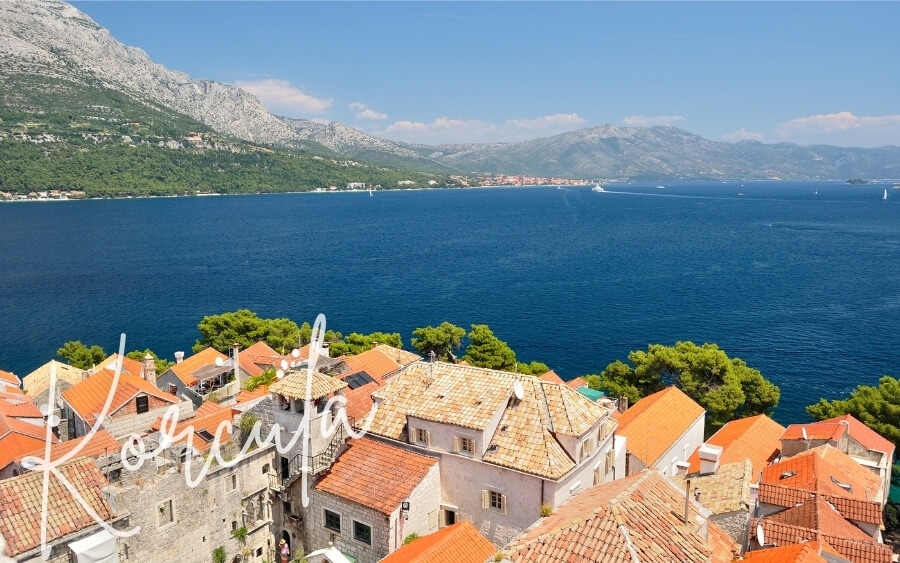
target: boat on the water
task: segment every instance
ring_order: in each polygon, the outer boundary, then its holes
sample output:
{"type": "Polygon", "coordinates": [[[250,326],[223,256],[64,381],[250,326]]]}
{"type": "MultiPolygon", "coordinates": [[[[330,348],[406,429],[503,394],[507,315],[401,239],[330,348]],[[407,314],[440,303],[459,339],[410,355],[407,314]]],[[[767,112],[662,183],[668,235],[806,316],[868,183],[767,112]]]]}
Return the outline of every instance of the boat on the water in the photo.
{"type": "Polygon", "coordinates": [[[883,197],[882,200],[887,200],[888,196],[887,189],[884,189],[883,197]]]}
{"type": "Polygon", "coordinates": [[[592,191],[597,192],[603,192],[605,191],[603,187],[599,184],[596,184],[592,189],[592,191]]]}

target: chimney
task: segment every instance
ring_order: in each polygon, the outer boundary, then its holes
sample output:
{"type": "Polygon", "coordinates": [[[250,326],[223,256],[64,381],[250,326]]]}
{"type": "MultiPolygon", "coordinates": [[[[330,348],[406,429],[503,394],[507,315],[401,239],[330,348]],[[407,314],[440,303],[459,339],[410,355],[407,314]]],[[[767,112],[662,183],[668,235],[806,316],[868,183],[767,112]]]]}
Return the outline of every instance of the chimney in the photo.
{"type": "Polygon", "coordinates": [[[629,401],[627,396],[621,396],[618,403],[620,413],[624,413],[629,407],[629,401]]]}
{"type": "Polygon", "coordinates": [[[180,364],[183,361],[184,357],[184,352],[182,351],[176,351],[174,354],[176,364],[180,364]]]}
{"type": "Polygon", "coordinates": [[[143,365],[144,379],[151,383],[155,385],[156,383],[156,368],[155,361],[152,355],[151,356],[149,353],[144,356],[143,365]]]}
{"type": "Polygon", "coordinates": [[[234,381],[240,383],[239,368],[239,343],[233,343],[232,346],[233,351],[234,375],[234,381]]]}
{"type": "Polygon", "coordinates": [[[719,467],[720,459],[723,449],[721,446],[702,444],[698,450],[701,465],[700,474],[705,475],[715,474],[719,467]]]}

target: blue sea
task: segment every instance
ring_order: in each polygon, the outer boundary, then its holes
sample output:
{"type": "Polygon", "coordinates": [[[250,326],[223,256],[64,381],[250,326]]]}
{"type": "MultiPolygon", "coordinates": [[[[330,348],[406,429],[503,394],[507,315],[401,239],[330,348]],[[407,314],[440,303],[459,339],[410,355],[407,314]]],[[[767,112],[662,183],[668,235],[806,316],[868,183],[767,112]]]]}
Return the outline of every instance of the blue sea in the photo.
{"type": "Polygon", "coordinates": [[[108,200],[0,204],[0,368],[24,375],[50,359],[67,339],[116,350],[120,332],[127,333],[126,350],[149,348],[170,359],[176,350],[189,350],[199,335],[196,326],[203,316],[247,307],[264,317],[288,317],[300,323],[324,312],[330,328],[343,332],[400,331],[408,348],[412,329],[447,321],[464,326],[485,323],[515,350],[520,361],[543,360],[565,378],[600,372],[607,364],[651,343],[715,342],[731,356],[740,357],[782,388],[782,400],[775,417],[783,423],[808,420],[803,407],[821,398],[843,397],[859,384],[875,384],[881,375],[900,376],[900,191],[889,184],[853,186],[842,183],[709,183],[651,185],[609,183],[604,194],[587,187],[544,187],[339,193],[108,200]]]}

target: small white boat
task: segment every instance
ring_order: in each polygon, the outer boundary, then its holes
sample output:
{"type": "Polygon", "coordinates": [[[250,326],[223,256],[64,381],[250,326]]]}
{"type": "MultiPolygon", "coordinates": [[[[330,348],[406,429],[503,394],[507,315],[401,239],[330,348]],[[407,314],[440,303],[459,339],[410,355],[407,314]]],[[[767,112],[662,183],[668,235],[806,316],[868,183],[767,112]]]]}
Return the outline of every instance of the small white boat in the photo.
{"type": "Polygon", "coordinates": [[[371,187],[368,191],[370,197],[374,195],[373,194],[371,187]]]}
{"type": "Polygon", "coordinates": [[[883,197],[882,200],[887,200],[888,196],[887,189],[884,189],[883,197]]]}
{"type": "Polygon", "coordinates": [[[659,189],[665,189],[665,186],[661,185],[657,185],[656,188],[659,189]]]}
{"type": "Polygon", "coordinates": [[[596,184],[592,189],[592,191],[597,192],[603,192],[605,191],[603,187],[599,184],[596,184]]]}

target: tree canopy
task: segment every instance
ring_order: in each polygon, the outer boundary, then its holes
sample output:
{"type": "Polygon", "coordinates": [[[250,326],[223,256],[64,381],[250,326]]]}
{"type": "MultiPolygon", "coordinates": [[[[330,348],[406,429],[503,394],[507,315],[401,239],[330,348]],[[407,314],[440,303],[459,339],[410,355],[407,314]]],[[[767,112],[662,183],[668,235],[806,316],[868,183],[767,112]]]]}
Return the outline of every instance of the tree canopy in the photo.
{"type": "Polygon", "coordinates": [[[233,343],[238,343],[243,350],[261,339],[275,350],[285,354],[299,345],[301,330],[295,322],[287,318],[263,319],[250,310],[242,309],[237,311],[214,315],[205,316],[197,326],[202,336],[193,347],[194,352],[198,352],[208,347],[212,347],[224,353],[228,351],[233,343]]]}
{"type": "Polygon", "coordinates": [[[850,414],[881,435],[896,445],[900,445],[900,380],[889,376],[882,376],[877,386],[870,386],[860,385],[845,399],[828,400],[820,399],[818,403],[806,407],[807,413],[815,419],[820,420],[850,414]]]}
{"type": "Polygon", "coordinates": [[[533,361],[529,363],[521,362],[517,362],[516,368],[516,372],[522,374],[539,376],[551,370],[548,365],[541,362],[533,361]]]}
{"type": "Polygon", "coordinates": [[[466,329],[445,321],[436,327],[428,326],[415,329],[412,334],[412,346],[422,355],[426,357],[433,351],[436,356],[436,360],[442,361],[455,362],[456,358],[453,352],[459,350],[463,338],[466,334],[466,329]]]}
{"type": "Polygon", "coordinates": [[[107,355],[99,345],[94,345],[90,347],[84,344],[79,340],[66,342],[62,347],[57,350],[57,355],[65,359],[68,364],[86,371],[105,359],[107,355]]]}
{"type": "Polygon", "coordinates": [[[330,353],[332,356],[349,355],[355,355],[370,349],[376,344],[386,344],[398,348],[402,348],[402,339],[400,333],[386,333],[377,331],[367,335],[356,333],[352,333],[342,339],[330,343],[330,353]]]}
{"type": "Polygon", "coordinates": [[[738,358],[731,358],[715,344],[707,343],[700,346],[686,340],[671,346],[650,344],[647,351],[631,351],[628,356],[631,366],[619,360],[613,362],[598,376],[594,375],[585,377],[592,388],[606,391],[612,395],[627,396],[632,402],[671,385],[677,386],[707,411],[707,421],[711,428],[718,428],[734,418],[771,413],[781,397],[779,388],[764,378],[761,373],[738,358]]]}
{"type": "Polygon", "coordinates": [[[517,366],[515,353],[505,342],[498,339],[487,325],[477,325],[473,324],[468,336],[470,343],[466,349],[464,358],[470,365],[505,371],[512,371],[517,366]]]}

